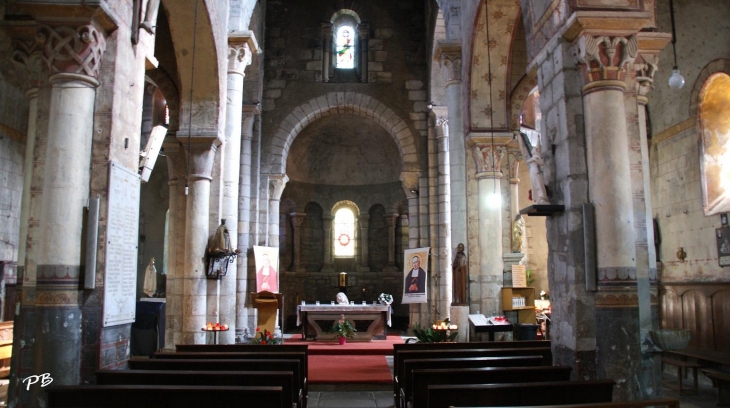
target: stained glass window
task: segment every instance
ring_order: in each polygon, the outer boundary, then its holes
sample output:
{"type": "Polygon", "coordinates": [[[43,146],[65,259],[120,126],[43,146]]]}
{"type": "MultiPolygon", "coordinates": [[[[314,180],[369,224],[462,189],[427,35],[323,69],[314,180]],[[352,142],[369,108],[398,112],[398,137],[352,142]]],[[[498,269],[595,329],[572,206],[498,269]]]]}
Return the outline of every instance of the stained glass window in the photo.
{"type": "Polygon", "coordinates": [[[337,56],[336,65],[337,68],[351,69],[354,68],[355,35],[352,27],[348,26],[342,26],[337,30],[336,43],[336,52],[337,56]]]}
{"type": "Polygon", "coordinates": [[[355,252],[354,247],[355,223],[355,218],[352,210],[345,208],[341,208],[335,213],[334,224],[334,252],[335,256],[344,257],[349,257],[354,256],[355,252]]]}

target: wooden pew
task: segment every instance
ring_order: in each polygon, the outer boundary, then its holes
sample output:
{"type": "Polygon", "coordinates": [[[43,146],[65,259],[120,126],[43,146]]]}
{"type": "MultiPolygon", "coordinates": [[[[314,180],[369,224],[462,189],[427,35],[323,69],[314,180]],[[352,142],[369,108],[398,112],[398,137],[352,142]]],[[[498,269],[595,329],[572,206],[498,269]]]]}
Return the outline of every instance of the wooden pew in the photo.
{"type": "Polygon", "coordinates": [[[508,406],[580,404],[588,403],[611,402],[614,383],[614,380],[591,380],[587,381],[567,381],[495,384],[436,385],[428,386],[428,408],[447,408],[453,406],[508,406]]]}
{"type": "Polygon", "coordinates": [[[447,369],[417,369],[412,371],[412,393],[404,395],[412,402],[411,407],[424,407],[428,405],[428,387],[432,385],[444,385],[514,383],[522,383],[543,382],[547,379],[551,381],[569,381],[572,367],[553,367],[540,366],[536,367],[494,367],[447,369]]]}
{"type": "Polygon", "coordinates": [[[128,368],[134,370],[182,370],[205,371],[292,371],[294,376],[293,383],[296,384],[297,390],[301,390],[305,407],[308,394],[306,379],[299,374],[302,372],[300,360],[296,359],[202,359],[195,358],[189,359],[166,359],[139,357],[132,357],[128,362],[128,368]]]}
{"type": "Polygon", "coordinates": [[[552,365],[552,356],[551,349],[546,347],[529,347],[507,348],[482,349],[476,348],[463,348],[448,347],[446,348],[437,348],[420,350],[399,350],[394,357],[394,403],[396,408],[400,408],[400,401],[398,388],[400,379],[404,378],[403,365],[403,361],[407,359],[433,359],[454,358],[477,357],[531,356],[540,355],[542,359],[541,365],[548,366],[552,365]]]}
{"type": "Polygon", "coordinates": [[[395,391],[399,396],[401,402],[405,401],[404,396],[412,396],[412,370],[417,369],[442,368],[444,369],[467,368],[498,367],[523,367],[528,366],[533,367],[542,365],[542,356],[505,356],[503,357],[478,357],[456,358],[430,359],[426,358],[422,359],[407,359],[402,362],[402,377],[394,378],[395,391]]]}
{"type": "Polygon", "coordinates": [[[292,371],[179,371],[157,370],[97,370],[95,374],[97,385],[178,385],[223,386],[280,386],[284,395],[290,395],[291,399],[287,408],[297,407],[303,408],[302,393],[294,388],[293,380],[294,376],[292,371]]]}
{"type": "Polygon", "coordinates": [[[703,373],[712,380],[713,386],[718,387],[718,406],[730,406],[730,372],[713,369],[702,369],[703,373]]]}
{"type": "Polygon", "coordinates": [[[51,385],[45,388],[48,398],[48,408],[86,407],[101,408],[125,408],[129,407],[144,408],[175,407],[214,407],[218,408],[239,407],[278,408],[286,406],[289,396],[284,394],[281,387],[231,386],[195,386],[187,385],[181,386],[159,385],[83,385],[77,386],[51,385]]]}
{"type": "Polygon", "coordinates": [[[304,363],[305,374],[308,372],[307,368],[308,345],[295,345],[289,344],[273,345],[237,344],[186,344],[184,345],[176,345],[176,352],[253,352],[276,353],[287,353],[296,352],[305,354],[304,363]]]}
{"type": "Polygon", "coordinates": [[[151,357],[157,359],[270,359],[274,360],[289,359],[296,359],[300,361],[300,377],[306,380],[308,371],[308,356],[306,351],[291,351],[281,350],[275,351],[270,348],[259,348],[252,351],[243,351],[191,352],[185,352],[181,351],[173,352],[155,352],[151,357]]]}
{"type": "MultiPolygon", "coordinates": [[[[521,408],[632,408],[655,407],[680,408],[680,400],[663,398],[664,399],[656,399],[636,401],[613,402],[580,404],[554,405],[528,406],[524,406],[521,408]]],[[[449,407],[452,408],[487,408],[485,407],[449,407]]],[[[506,408],[504,407],[489,407],[492,408],[506,408]]]]}

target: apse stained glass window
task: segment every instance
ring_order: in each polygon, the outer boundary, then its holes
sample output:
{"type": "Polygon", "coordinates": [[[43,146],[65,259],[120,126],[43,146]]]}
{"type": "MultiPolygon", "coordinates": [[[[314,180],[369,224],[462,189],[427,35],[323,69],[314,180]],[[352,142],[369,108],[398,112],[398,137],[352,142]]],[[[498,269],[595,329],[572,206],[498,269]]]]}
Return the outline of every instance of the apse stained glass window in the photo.
{"type": "Polygon", "coordinates": [[[730,211],[730,76],[722,72],[711,75],[704,84],[699,99],[699,111],[701,139],[701,148],[702,184],[704,192],[704,211],[706,216],[730,211]]]}
{"type": "Polygon", "coordinates": [[[352,257],[355,253],[354,247],[355,219],[354,214],[351,209],[341,208],[335,213],[334,224],[334,254],[338,257],[352,257]]]}
{"type": "Polygon", "coordinates": [[[342,26],[337,30],[336,43],[336,52],[337,56],[336,63],[336,67],[342,69],[350,69],[354,68],[354,53],[355,49],[354,45],[355,41],[355,36],[353,28],[349,26],[342,26]]]}

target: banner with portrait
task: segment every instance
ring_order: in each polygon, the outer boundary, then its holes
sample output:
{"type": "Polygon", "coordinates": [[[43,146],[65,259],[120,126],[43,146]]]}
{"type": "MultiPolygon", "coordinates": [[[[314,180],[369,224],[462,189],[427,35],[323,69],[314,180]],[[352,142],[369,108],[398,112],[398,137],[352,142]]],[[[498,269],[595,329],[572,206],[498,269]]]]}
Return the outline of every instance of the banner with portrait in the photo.
{"type": "Polygon", "coordinates": [[[256,280],[256,292],[267,291],[275,293],[279,292],[278,278],[279,266],[279,248],[269,247],[253,246],[255,260],[256,280]]]}
{"type": "Polygon", "coordinates": [[[404,251],[404,274],[402,303],[427,303],[428,273],[428,257],[430,246],[424,248],[408,249],[404,251]]]}

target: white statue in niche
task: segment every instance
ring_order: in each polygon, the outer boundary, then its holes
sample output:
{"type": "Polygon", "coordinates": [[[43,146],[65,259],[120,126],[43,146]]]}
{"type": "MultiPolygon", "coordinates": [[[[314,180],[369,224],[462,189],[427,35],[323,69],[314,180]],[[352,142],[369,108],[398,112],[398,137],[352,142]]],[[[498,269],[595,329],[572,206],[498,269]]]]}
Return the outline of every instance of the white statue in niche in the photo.
{"type": "Polygon", "coordinates": [[[529,168],[530,179],[531,183],[531,199],[535,204],[542,205],[550,204],[548,199],[546,187],[544,181],[542,169],[544,163],[541,156],[541,147],[538,137],[538,142],[534,149],[531,149],[531,144],[526,134],[520,132],[520,136],[518,139],[522,153],[525,158],[529,168]]]}
{"type": "Polygon", "coordinates": [[[347,297],[345,293],[341,292],[339,292],[336,296],[336,298],[337,304],[341,305],[345,305],[349,304],[348,298],[347,297]]]}

